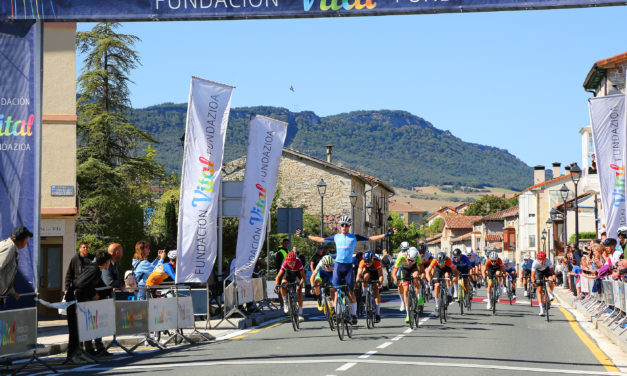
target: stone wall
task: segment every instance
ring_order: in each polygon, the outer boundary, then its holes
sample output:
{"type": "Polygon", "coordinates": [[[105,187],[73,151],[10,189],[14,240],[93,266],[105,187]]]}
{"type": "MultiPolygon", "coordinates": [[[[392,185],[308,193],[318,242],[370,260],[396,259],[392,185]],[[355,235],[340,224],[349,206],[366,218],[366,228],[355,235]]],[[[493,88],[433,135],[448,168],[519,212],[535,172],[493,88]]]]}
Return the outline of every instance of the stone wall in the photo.
{"type": "Polygon", "coordinates": [[[607,80],[601,80],[597,91],[598,95],[596,96],[601,96],[625,93],[625,72],[627,68],[627,63],[622,63],[618,67],[608,70],[606,74],[607,80]]]}

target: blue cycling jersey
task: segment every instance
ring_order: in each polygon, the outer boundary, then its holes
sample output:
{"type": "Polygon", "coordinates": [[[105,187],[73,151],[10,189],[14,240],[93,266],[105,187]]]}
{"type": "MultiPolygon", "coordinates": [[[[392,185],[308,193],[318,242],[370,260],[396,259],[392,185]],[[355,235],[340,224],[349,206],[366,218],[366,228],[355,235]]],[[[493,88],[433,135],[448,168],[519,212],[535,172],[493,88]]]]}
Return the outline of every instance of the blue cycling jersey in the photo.
{"type": "Polygon", "coordinates": [[[467,268],[472,266],[471,262],[470,261],[466,255],[461,255],[459,260],[457,261],[453,256],[452,261],[456,268],[467,268]]]}
{"type": "Polygon", "coordinates": [[[531,271],[533,263],[533,260],[531,260],[527,263],[523,262],[523,264],[521,266],[522,269],[525,270],[531,271]]]}
{"type": "Polygon", "coordinates": [[[337,252],[336,263],[352,263],[353,255],[354,250],[357,242],[368,242],[369,238],[360,235],[350,234],[345,235],[343,234],[336,234],[332,236],[325,238],[324,243],[335,243],[337,252]]]}

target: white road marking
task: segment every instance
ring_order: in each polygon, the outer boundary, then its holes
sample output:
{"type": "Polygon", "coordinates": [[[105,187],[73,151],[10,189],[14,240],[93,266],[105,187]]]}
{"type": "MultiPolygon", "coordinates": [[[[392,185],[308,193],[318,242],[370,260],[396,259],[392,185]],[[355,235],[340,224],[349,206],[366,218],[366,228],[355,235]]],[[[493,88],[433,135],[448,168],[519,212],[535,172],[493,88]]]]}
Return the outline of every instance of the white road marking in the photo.
{"type": "Polygon", "coordinates": [[[376,347],[379,349],[383,349],[387,347],[393,343],[391,342],[386,342],[376,347]]]}
{"type": "Polygon", "coordinates": [[[392,339],[390,340],[393,341],[397,341],[403,338],[406,335],[400,334],[402,335],[399,335],[395,337],[392,339]]]}
{"type": "MultiPolygon", "coordinates": [[[[117,367],[103,367],[102,365],[89,369],[90,372],[107,371],[155,370],[158,369],[169,369],[191,367],[201,367],[228,366],[232,365],[239,366],[271,365],[290,364],[298,365],[307,364],[320,364],[339,363],[344,364],[341,368],[355,365],[359,363],[383,365],[402,365],[426,367],[461,368],[467,368],[497,370],[502,370],[543,373],[566,374],[591,375],[625,376],[618,372],[591,371],[572,369],[522,367],[488,364],[447,363],[435,362],[405,361],[399,361],[375,359],[282,359],[278,360],[250,361],[217,361],[213,362],[201,361],[197,362],[191,361],[187,361],[183,363],[168,363],[137,365],[132,365],[117,367]]],[[[82,370],[73,369],[63,370],[64,373],[80,373],[82,370]]]]}
{"type": "Polygon", "coordinates": [[[364,359],[365,359],[378,352],[375,350],[371,350],[360,356],[359,357],[359,358],[364,359]]]}
{"type": "Polygon", "coordinates": [[[335,370],[338,371],[345,371],[349,369],[358,363],[353,362],[349,362],[340,367],[335,370]]]}
{"type": "Polygon", "coordinates": [[[402,333],[408,334],[412,332],[414,330],[410,328],[406,330],[402,333]]]}

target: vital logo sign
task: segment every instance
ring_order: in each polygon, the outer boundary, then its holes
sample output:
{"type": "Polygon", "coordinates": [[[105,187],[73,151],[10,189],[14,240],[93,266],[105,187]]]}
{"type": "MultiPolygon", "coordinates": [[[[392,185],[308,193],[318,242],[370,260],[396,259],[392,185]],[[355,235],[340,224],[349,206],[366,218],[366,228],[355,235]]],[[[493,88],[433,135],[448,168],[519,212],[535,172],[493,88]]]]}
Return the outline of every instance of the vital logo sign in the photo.
{"type": "Polygon", "coordinates": [[[614,164],[610,164],[610,168],[615,171],[615,177],[614,188],[612,192],[612,196],[614,197],[614,204],[613,202],[614,207],[620,207],[625,201],[625,165],[618,166],[614,164]]]}
{"type": "Polygon", "coordinates": [[[98,329],[98,316],[99,314],[97,309],[94,314],[90,309],[88,309],[82,313],[84,313],[85,320],[86,330],[94,330],[98,329]]]}
{"type": "Polygon", "coordinates": [[[14,320],[11,326],[7,321],[0,320],[0,341],[1,339],[0,345],[4,346],[6,345],[15,344],[16,324],[14,320]]]}
{"type": "Polygon", "coordinates": [[[154,320],[154,324],[160,325],[165,323],[165,309],[163,306],[159,311],[159,307],[155,305],[153,309],[158,312],[154,320]]]}
{"type": "Polygon", "coordinates": [[[125,309],[122,309],[121,311],[123,315],[122,326],[123,328],[128,329],[133,328],[134,317],[133,312],[130,312],[125,309]]]}
{"type": "Polygon", "coordinates": [[[18,120],[14,119],[11,115],[0,114],[0,137],[17,136],[33,136],[32,130],[34,122],[34,115],[30,114],[27,120],[18,120]]]}
{"type": "Polygon", "coordinates": [[[215,175],[215,167],[213,163],[203,157],[199,157],[199,161],[204,165],[202,169],[202,176],[199,181],[200,185],[196,187],[192,201],[192,206],[195,207],[197,206],[196,202],[211,202],[212,198],[207,194],[205,192],[209,193],[213,191],[215,175]]]}

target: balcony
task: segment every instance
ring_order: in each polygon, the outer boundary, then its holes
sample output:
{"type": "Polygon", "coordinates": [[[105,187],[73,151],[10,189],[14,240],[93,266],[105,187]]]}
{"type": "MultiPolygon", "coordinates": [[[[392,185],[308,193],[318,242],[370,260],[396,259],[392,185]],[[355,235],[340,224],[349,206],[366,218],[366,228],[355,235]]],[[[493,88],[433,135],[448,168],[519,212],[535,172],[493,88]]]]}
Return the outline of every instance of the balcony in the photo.
{"type": "Polygon", "coordinates": [[[581,180],[579,184],[580,189],[579,193],[590,193],[588,192],[600,193],[600,182],[598,174],[589,174],[586,170],[582,175],[581,180]]]}

